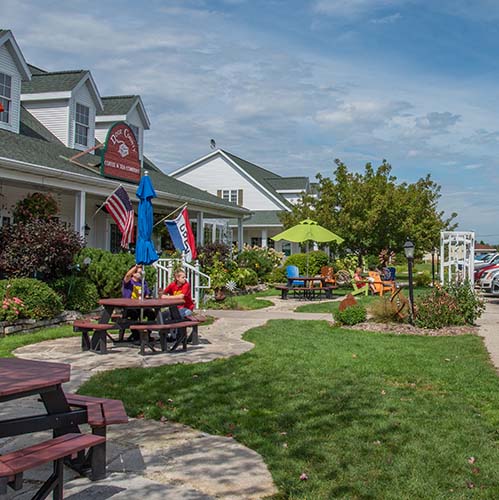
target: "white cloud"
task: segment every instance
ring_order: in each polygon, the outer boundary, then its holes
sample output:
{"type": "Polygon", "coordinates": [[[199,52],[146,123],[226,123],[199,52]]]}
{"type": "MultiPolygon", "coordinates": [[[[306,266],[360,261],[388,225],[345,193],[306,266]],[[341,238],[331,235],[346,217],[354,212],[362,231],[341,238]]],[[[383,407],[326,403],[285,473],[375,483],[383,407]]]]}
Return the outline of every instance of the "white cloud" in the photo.
{"type": "Polygon", "coordinates": [[[352,18],[363,15],[389,7],[401,4],[400,0],[327,0],[316,0],[316,1],[312,9],[319,14],[348,18],[352,18]]]}
{"type": "Polygon", "coordinates": [[[370,20],[369,22],[373,24],[392,24],[396,22],[402,18],[401,14],[397,12],[397,13],[379,18],[375,18],[370,20]]]}

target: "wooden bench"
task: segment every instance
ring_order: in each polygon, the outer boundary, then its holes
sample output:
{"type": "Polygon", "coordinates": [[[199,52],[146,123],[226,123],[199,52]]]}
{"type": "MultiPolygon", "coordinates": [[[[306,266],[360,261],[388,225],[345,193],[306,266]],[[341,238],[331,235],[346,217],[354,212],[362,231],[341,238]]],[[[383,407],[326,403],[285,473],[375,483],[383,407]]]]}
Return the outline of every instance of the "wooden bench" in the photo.
{"type": "Polygon", "coordinates": [[[187,348],[187,327],[197,327],[200,323],[200,321],[194,320],[186,320],[184,321],[167,323],[163,324],[149,324],[131,325],[129,330],[138,332],[140,336],[140,354],[145,356],[145,348],[149,347],[153,352],[157,352],[149,339],[149,333],[152,331],[158,331],[160,336],[160,344],[162,352],[169,351],[173,351],[182,343],[184,352],[187,348]],[[172,347],[168,350],[168,341],[167,336],[171,331],[178,329],[178,333],[172,347]]]}
{"type": "MultiPolygon", "coordinates": [[[[105,460],[105,452],[102,456],[102,448],[105,444],[106,438],[102,436],[72,433],[68,433],[32,446],[0,456],[0,495],[6,495],[8,486],[15,490],[20,490],[23,485],[23,472],[53,461],[53,473],[31,499],[45,499],[52,491],[54,500],[63,499],[63,460],[67,457],[71,457],[88,449],[93,472],[99,468],[97,462],[101,460],[103,455],[105,460]]],[[[101,479],[104,477],[95,477],[92,472],[92,480],[101,479]]]]}
{"type": "Polygon", "coordinates": [[[97,353],[103,354],[107,354],[107,344],[106,340],[108,335],[108,331],[119,329],[120,327],[114,324],[103,324],[82,320],[77,320],[73,322],[73,332],[82,331],[82,351],[86,351],[90,350],[97,353]],[[93,332],[92,338],[90,340],[89,333],[93,332]]]}
{"type": "Polygon", "coordinates": [[[286,300],[288,299],[288,295],[291,290],[294,296],[299,296],[299,298],[310,299],[314,299],[316,294],[320,295],[323,290],[326,299],[331,299],[333,296],[333,290],[337,289],[337,286],[313,287],[297,286],[297,287],[282,285],[278,285],[274,288],[281,291],[281,299],[286,300]]]}

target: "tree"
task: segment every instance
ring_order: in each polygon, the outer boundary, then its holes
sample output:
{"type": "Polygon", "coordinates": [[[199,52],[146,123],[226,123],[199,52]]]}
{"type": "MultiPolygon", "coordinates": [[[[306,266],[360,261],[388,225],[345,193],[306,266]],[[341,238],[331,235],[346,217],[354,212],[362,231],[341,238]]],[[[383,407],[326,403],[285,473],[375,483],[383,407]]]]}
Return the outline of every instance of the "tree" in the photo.
{"type": "Polygon", "coordinates": [[[384,248],[400,252],[407,238],[411,238],[420,254],[431,249],[439,243],[440,230],[452,230],[457,226],[451,222],[457,215],[453,213],[449,218],[444,218],[444,213],[438,210],[438,201],[440,197],[440,186],[433,181],[429,175],[412,184],[404,183],[397,183],[397,178],[391,174],[392,167],[385,159],[376,170],[367,162],[363,173],[349,172],[347,166],[339,160],[335,160],[334,180],[318,174],[318,196],[304,195],[298,204],[294,206],[292,212],[283,214],[281,220],[286,228],[291,226],[308,217],[341,236],[345,241],[340,248],[354,252],[359,256],[359,263],[368,254],[379,254],[384,248]]]}

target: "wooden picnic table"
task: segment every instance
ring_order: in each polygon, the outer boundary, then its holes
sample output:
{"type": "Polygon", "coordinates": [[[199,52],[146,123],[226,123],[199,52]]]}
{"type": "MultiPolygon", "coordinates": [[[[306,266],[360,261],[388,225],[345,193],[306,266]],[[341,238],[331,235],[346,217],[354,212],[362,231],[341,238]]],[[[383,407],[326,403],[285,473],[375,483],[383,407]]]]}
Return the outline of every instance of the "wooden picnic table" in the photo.
{"type": "Polygon", "coordinates": [[[104,307],[99,323],[108,323],[111,319],[113,313],[115,309],[122,309],[126,311],[128,309],[153,309],[156,314],[156,321],[159,323],[163,323],[161,311],[162,308],[169,308],[170,314],[173,320],[181,321],[181,318],[177,307],[184,304],[184,299],[173,296],[161,299],[140,299],[118,298],[108,298],[99,300],[99,304],[104,307]]]}
{"type": "MultiPolygon", "coordinates": [[[[71,409],[61,385],[70,380],[70,365],[61,363],[45,362],[14,358],[0,359],[0,403],[35,395],[39,395],[46,412],[35,415],[0,420],[0,438],[8,437],[48,430],[53,430],[53,438],[72,433],[80,434],[79,426],[88,422],[87,410],[81,408],[71,409]]],[[[105,476],[105,458],[100,464],[99,470],[94,471],[97,478],[105,476]]],[[[74,466],[78,471],[78,462],[74,461],[74,466]]]]}
{"type": "Polygon", "coordinates": [[[326,299],[331,299],[333,295],[333,290],[338,287],[328,284],[326,276],[299,276],[295,277],[291,277],[287,278],[287,286],[278,286],[277,289],[281,291],[281,298],[286,300],[288,296],[288,292],[291,291],[301,297],[310,300],[316,298],[316,291],[319,296],[321,291],[324,291],[326,299]],[[294,284],[294,282],[302,282],[303,285],[294,284]],[[319,282],[319,286],[314,286],[315,282],[319,282]]]}

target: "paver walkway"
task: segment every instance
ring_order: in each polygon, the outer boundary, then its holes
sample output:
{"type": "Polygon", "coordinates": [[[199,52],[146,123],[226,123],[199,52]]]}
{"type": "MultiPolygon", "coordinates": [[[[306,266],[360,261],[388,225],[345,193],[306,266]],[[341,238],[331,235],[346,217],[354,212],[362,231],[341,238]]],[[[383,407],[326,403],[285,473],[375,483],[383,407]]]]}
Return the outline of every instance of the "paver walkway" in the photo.
{"type": "MultiPolygon", "coordinates": [[[[65,490],[67,500],[104,499],[134,499],[147,496],[148,500],[165,499],[256,499],[277,493],[268,469],[259,455],[231,438],[209,435],[176,423],[132,419],[128,425],[109,427],[108,463],[109,477],[94,484],[85,478],[80,478],[68,470],[65,490]]],[[[272,297],[275,306],[255,311],[233,311],[211,310],[205,313],[218,318],[212,325],[200,327],[201,345],[189,347],[187,351],[141,357],[136,346],[122,345],[112,348],[110,354],[102,356],[80,351],[80,337],[53,340],[20,348],[15,351],[16,356],[31,359],[71,363],[72,368],[71,381],[65,385],[65,390],[73,392],[86,380],[99,371],[123,367],[147,367],[177,363],[200,363],[241,354],[251,349],[254,345],[242,339],[243,333],[251,328],[262,325],[269,319],[331,320],[331,314],[293,313],[293,309],[304,302],[293,300],[283,301],[272,297]]],[[[41,404],[35,399],[26,398],[9,404],[2,404],[0,416],[4,418],[8,415],[37,414],[41,404]]],[[[33,442],[33,435],[0,440],[0,454],[19,448],[33,442]]],[[[39,477],[47,477],[51,471],[48,465],[42,474],[39,469],[25,474],[35,488],[39,477]]],[[[10,493],[8,498],[29,498],[26,487],[21,494],[10,493]]],[[[51,437],[46,433],[38,433],[37,440],[51,437]]]]}

